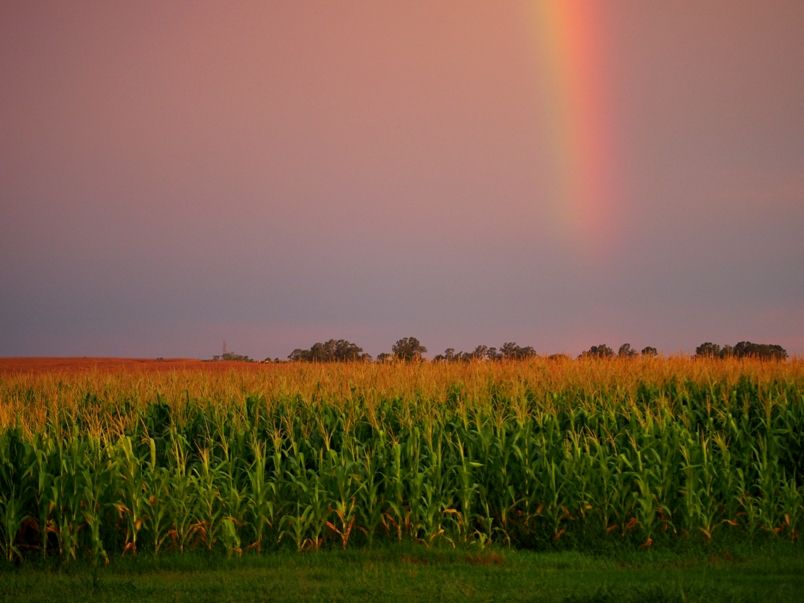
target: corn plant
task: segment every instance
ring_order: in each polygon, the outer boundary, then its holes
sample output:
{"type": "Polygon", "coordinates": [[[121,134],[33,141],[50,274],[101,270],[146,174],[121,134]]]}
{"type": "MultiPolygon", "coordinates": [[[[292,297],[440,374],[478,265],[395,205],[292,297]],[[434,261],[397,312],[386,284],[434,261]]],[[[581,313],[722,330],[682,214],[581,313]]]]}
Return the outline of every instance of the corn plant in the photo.
{"type": "Polygon", "coordinates": [[[404,541],[482,546],[491,542],[535,549],[593,545],[609,539],[647,548],[682,539],[713,541],[732,533],[744,538],[798,538],[804,514],[804,362],[700,361],[673,359],[554,362],[547,360],[400,365],[270,365],[228,372],[91,373],[0,376],[0,550],[4,563],[17,563],[34,556],[105,563],[115,556],[201,549],[239,555],[289,546],[300,551],[404,541]]]}

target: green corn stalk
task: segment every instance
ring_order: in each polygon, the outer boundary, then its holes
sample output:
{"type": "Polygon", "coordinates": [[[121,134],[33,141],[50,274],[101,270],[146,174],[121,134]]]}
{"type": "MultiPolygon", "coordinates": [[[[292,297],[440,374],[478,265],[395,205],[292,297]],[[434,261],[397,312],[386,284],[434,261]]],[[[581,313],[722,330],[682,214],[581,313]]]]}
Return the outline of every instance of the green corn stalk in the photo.
{"type": "Polygon", "coordinates": [[[11,562],[22,558],[22,553],[16,545],[16,537],[21,525],[23,517],[23,511],[21,501],[16,487],[13,487],[0,494],[0,547],[3,557],[6,561],[11,562]]]}
{"type": "MultiPolygon", "coordinates": [[[[135,456],[131,439],[122,435],[117,442],[116,448],[117,456],[114,471],[114,478],[119,484],[118,499],[114,504],[120,517],[126,522],[126,532],[123,550],[124,554],[129,552],[136,553],[138,536],[143,526],[143,520],[148,505],[147,486],[142,473],[143,462],[135,456]]],[[[151,466],[155,465],[155,442],[149,438],[149,447],[151,458],[151,466]]]]}
{"type": "Polygon", "coordinates": [[[221,502],[221,494],[218,483],[221,473],[220,469],[211,465],[209,449],[205,448],[200,451],[200,465],[192,469],[195,478],[194,482],[196,489],[197,520],[193,525],[193,529],[201,538],[208,550],[212,550],[216,544],[219,527],[219,520],[223,512],[221,502]]]}
{"type": "Polygon", "coordinates": [[[362,486],[356,491],[357,501],[357,509],[361,524],[358,529],[364,533],[368,546],[372,546],[376,535],[383,522],[383,502],[382,491],[383,483],[382,476],[377,465],[383,465],[385,450],[382,432],[374,451],[367,448],[363,450],[362,462],[357,463],[360,473],[359,480],[362,486]],[[378,464],[374,457],[381,454],[381,459],[378,464]]]}
{"type": "Polygon", "coordinates": [[[247,523],[253,528],[253,541],[246,547],[260,552],[262,548],[269,529],[274,526],[275,518],[275,501],[277,494],[276,481],[267,479],[267,467],[264,443],[254,438],[251,444],[251,449],[254,460],[248,471],[249,490],[247,495],[246,510],[247,523]]]}

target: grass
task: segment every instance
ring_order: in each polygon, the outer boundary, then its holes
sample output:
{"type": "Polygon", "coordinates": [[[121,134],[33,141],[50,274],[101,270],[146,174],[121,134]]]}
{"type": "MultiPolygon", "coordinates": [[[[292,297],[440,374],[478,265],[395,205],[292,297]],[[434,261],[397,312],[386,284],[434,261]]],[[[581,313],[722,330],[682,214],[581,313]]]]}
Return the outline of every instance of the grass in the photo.
{"type": "Polygon", "coordinates": [[[800,545],[773,541],[760,546],[738,545],[728,548],[703,547],[695,550],[634,551],[622,550],[607,553],[515,551],[508,549],[478,551],[431,549],[419,546],[395,546],[345,551],[329,550],[303,554],[281,552],[227,559],[219,555],[190,554],[154,557],[145,555],[115,560],[93,579],[94,569],[86,563],[58,566],[30,564],[0,571],[0,601],[52,601],[56,592],[62,601],[84,600],[117,601],[231,601],[240,600],[323,601],[371,600],[380,601],[673,601],[797,601],[804,590],[804,556],[800,545]]]}

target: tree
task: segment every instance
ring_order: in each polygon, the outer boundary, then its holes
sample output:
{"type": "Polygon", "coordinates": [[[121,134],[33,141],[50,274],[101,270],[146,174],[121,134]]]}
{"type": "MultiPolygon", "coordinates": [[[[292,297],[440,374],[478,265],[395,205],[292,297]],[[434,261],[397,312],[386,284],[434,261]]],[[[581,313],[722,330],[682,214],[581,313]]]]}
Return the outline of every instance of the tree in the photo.
{"type": "Polygon", "coordinates": [[[454,348],[447,348],[442,355],[440,354],[434,357],[433,362],[452,362],[455,358],[455,352],[454,348]]]}
{"type": "Polygon", "coordinates": [[[503,359],[508,360],[515,358],[519,347],[516,343],[512,342],[505,342],[500,349],[500,353],[503,359]]]}
{"type": "Polygon", "coordinates": [[[247,355],[243,355],[230,352],[225,352],[221,355],[217,355],[213,356],[213,361],[227,361],[250,362],[254,362],[254,360],[247,355]]]}
{"type": "Polygon", "coordinates": [[[637,352],[633,350],[630,343],[625,343],[620,346],[618,353],[618,358],[632,358],[636,356],[637,352]]]}
{"type": "Polygon", "coordinates": [[[733,351],[733,355],[739,358],[756,358],[764,360],[785,360],[788,356],[786,351],[782,346],[775,344],[759,344],[748,341],[741,341],[734,346],[733,351]]]}
{"type": "Polygon", "coordinates": [[[500,356],[506,360],[519,360],[531,358],[537,356],[537,355],[533,347],[529,346],[520,346],[514,342],[505,342],[500,349],[500,356]]]}
{"type": "Polygon", "coordinates": [[[610,358],[614,356],[614,352],[608,345],[604,344],[599,345],[593,346],[592,345],[590,349],[583,352],[579,355],[579,358],[610,358]]]}
{"type": "Polygon", "coordinates": [[[712,358],[719,357],[721,349],[719,345],[711,342],[705,342],[697,347],[695,353],[695,357],[702,358],[712,358]]]}
{"type": "Polygon", "coordinates": [[[487,356],[489,348],[484,345],[478,345],[470,355],[470,359],[485,360],[487,356]]]}
{"type": "Polygon", "coordinates": [[[654,357],[658,355],[657,349],[655,347],[649,346],[645,346],[641,351],[641,355],[645,357],[654,357]]]}
{"type": "Polygon", "coordinates": [[[695,357],[710,358],[719,358],[723,359],[732,358],[756,358],[762,360],[785,360],[788,356],[786,350],[781,346],[777,344],[760,344],[747,341],[741,341],[733,346],[725,345],[721,348],[718,344],[707,342],[702,344],[697,347],[695,357]]]}
{"type": "Polygon", "coordinates": [[[318,342],[314,344],[308,349],[296,349],[287,357],[293,361],[320,362],[345,362],[370,360],[370,356],[363,352],[362,348],[356,344],[343,339],[336,340],[332,339],[325,342],[318,342]]]}
{"type": "Polygon", "coordinates": [[[288,359],[292,361],[310,361],[310,352],[311,351],[299,348],[295,348],[288,356],[288,359]]]}
{"type": "Polygon", "coordinates": [[[413,337],[406,337],[397,341],[392,348],[392,353],[397,360],[406,361],[419,361],[422,359],[422,355],[427,352],[427,349],[421,344],[417,338],[413,337]]]}

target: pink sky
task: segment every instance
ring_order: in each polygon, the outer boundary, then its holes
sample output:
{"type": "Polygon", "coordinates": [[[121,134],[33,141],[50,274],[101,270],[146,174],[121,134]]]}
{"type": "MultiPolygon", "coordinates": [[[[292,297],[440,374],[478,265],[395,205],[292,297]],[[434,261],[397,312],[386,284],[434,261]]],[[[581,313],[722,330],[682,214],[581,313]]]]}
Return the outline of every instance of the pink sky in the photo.
{"type": "Polygon", "coordinates": [[[350,338],[375,355],[403,336],[416,335],[432,352],[512,340],[544,352],[577,352],[596,343],[652,345],[667,353],[690,352],[702,341],[779,343],[795,354],[804,354],[804,138],[804,2],[494,2],[344,2],[2,2],[0,11],[0,355],[212,356],[225,338],[230,349],[256,357],[277,356],[330,337],[350,338]]]}

